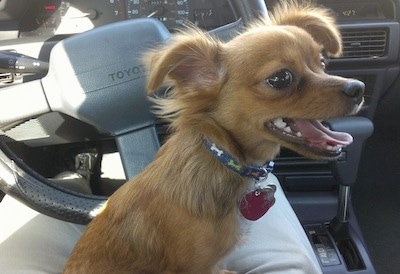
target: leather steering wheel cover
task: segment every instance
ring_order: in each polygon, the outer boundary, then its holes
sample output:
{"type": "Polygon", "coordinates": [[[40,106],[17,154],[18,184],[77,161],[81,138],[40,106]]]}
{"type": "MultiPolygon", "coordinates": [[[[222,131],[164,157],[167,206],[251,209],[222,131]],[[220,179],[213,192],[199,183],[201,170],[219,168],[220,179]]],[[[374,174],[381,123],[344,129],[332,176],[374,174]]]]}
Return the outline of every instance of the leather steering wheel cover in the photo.
{"type": "Polygon", "coordinates": [[[69,190],[53,183],[36,172],[28,166],[19,158],[2,142],[0,142],[0,189],[7,194],[11,196],[37,211],[44,214],[61,220],[79,224],[87,224],[91,220],[106,201],[108,197],[91,195],[87,195],[69,190]]]}

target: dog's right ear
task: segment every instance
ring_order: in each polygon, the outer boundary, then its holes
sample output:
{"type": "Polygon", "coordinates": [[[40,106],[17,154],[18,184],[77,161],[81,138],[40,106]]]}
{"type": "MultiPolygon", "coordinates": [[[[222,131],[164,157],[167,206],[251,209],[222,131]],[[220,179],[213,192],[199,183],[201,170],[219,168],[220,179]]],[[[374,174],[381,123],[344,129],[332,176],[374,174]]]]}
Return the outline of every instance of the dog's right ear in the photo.
{"type": "Polygon", "coordinates": [[[220,82],[223,73],[219,56],[221,45],[219,41],[211,37],[199,30],[194,29],[187,32],[175,35],[167,44],[160,48],[156,49],[144,56],[145,63],[147,63],[148,75],[147,88],[150,93],[162,85],[165,81],[169,81],[172,85],[177,87],[181,86],[186,88],[207,89],[213,87],[220,82]]]}
{"type": "Polygon", "coordinates": [[[337,57],[341,54],[342,48],[341,35],[335,23],[335,19],[328,9],[316,7],[312,6],[307,0],[303,3],[299,3],[295,0],[287,0],[285,1],[280,1],[279,5],[275,9],[273,14],[271,14],[271,19],[274,25],[293,25],[304,29],[313,37],[315,41],[321,44],[329,54],[337,57]]]}

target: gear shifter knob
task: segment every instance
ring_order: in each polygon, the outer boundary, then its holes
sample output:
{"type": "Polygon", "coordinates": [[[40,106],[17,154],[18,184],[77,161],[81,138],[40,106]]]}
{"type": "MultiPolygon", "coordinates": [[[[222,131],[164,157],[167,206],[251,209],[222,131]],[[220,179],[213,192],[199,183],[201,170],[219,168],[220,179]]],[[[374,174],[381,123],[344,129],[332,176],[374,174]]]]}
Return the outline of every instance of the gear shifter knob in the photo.
{"type": "Polygon", "coordinates": [[[344,148],[341,155],[337,160],[330,163],[335,179],[342,185],[353,185],[356,181],[359,163],[364,142],[369,137],[370,137],[373,131],[373,123],[368,118],[355,116],[353,117],[347,117],[328,120],[325,122],[332,130],[346,132],[352,135],[354,140],[352,144],[344,148]]]}

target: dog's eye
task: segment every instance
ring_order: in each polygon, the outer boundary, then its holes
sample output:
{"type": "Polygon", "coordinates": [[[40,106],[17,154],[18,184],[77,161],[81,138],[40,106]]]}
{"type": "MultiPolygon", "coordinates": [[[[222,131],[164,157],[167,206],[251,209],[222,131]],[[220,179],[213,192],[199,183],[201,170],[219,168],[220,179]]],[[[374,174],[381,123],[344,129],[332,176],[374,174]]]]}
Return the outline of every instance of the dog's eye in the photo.
{"type": "Polygon", "coordinates": [[[274,88],[278,89],[282,89],[288,87],[292,84],[293,79],[293,75],[292,74],[289,70],[285,69],[283,69],[279,71],[270,76],[265,80],[267,84],[274,88]]]}

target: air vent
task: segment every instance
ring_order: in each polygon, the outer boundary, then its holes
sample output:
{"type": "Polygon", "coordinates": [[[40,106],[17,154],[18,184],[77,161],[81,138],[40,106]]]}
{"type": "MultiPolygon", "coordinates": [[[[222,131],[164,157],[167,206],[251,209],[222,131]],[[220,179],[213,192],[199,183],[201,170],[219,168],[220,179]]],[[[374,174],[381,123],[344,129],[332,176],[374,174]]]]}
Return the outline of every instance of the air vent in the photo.
{"type": "Polygon", "coordinates": [[[319,160],[319,161],[306,158],[296,153],[284,148],[282,148],[280,156],[275,159],[275,164],[273,173],[277,176],[279,180],[286,190],[291,191],[325,191],[334,189],[337,185],[337,182],[334,178],[328,161],[319,160]]]}
{"type": "Polygon", "coordinates": [[[343,48],[343,53],[342,58],[378,58],[383,56],[386,54],[387,42],[387,30],[342,30],[343,48]]]}

